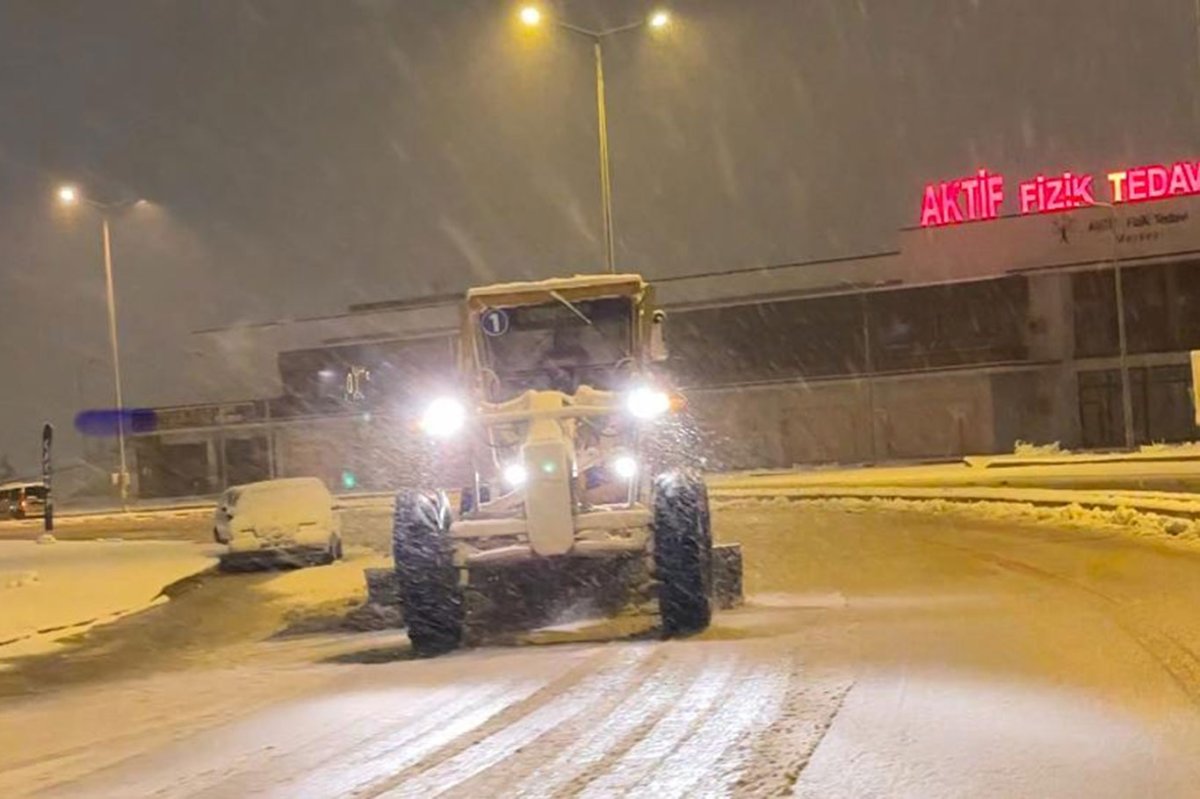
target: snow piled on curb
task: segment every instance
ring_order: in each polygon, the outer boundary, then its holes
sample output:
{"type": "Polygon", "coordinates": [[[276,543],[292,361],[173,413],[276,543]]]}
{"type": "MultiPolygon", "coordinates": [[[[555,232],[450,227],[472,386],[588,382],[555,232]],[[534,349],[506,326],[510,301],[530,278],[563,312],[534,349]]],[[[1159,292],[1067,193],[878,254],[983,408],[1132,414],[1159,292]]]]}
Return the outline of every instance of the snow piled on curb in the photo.
{"type": "Polygon", "coordinates": [[[168,601],[162,593],[165,586],[214,566],[213,546],[179,542],[62,542],[47,547],[32,541],[0,541],[0,669],[6,668],[11,659],[51,651],[64,639],[168,601]]]}
{"type": "Polygon", "coordinates": [[[912,512],[967,519],[1042,525],[1058,528],[1093,532],[1100,530],[1153,539],[1165,539],[1200,544],[1200,519],[1184,518],[1141,511],[1133,507],[1091,508],[1075,503],[1054,506],[1036,505],[1031,503],[977,500],[973,501],[953,501],[942,499],[910,499],[883,497],[792,498],[779,496],[772,498],[735,498],[712,500],[715,510],[772,507],[794,507],[798,502],[809,508],[851,513],[912,512]]]}

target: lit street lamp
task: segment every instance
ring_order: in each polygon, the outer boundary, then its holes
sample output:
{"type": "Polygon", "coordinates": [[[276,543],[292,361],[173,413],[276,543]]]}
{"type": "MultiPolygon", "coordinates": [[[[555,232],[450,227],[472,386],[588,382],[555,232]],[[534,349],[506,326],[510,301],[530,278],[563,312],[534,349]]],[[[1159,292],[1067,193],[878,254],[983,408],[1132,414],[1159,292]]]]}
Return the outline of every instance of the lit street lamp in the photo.
{"type": "Polygon", "coordinates": [[[114,378],[119,458],[119,489],[122,508],[128,510],[128,474],[125,441],[124,409],[117,329],[116,307],[114,289],[109,216],[126,208],[145,204],[145,199],[114,203],[102,203],[84,196],[77,187],[67,184],[57,190],[58,201],[65,206],[73,206],[83,203],[100,211],[101,220],[103,259],[105,274],[109,335],[114,378]]]}
{"type": "MultiPolygon", "coordinates": [[[[560,19],[554,19],[554,23],[563,29],[586,38],[592,42],[595,62],[599,156],[603,222],[604,227],[606,268],[609,273],[615,273],[614,234],[606,104],[603,65],[603,44],[609,37],[646,26],[656,29],[663,29],[670,24],[671,18],[668,12],[659,9],[643,20],[619,27],[597,31],[576,26],[560,19]]],[[[518,14],[523,25],[534,27],[541,24],[543,15],[537,6],[530,5],[522,8],[518,14]]]]}
{"type": "Polygon", "coordinates": [[[521,9],[520,16],[522,22],[527,25],[531,26],[535,26],[539,24],[541,20],[541,11],[537,8],[532,6],[528,6],[521,9]]]}

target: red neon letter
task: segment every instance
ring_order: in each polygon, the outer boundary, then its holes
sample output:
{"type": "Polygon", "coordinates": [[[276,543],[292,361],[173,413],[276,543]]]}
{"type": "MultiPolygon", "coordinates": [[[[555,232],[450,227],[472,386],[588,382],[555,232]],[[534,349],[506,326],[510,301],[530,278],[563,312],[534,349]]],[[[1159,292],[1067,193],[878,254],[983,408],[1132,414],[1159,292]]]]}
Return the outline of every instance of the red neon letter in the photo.
{"type": "Polygon", "coordinates": [[[1037,206],[1036,193],[1037,187],[1035,182],[1031,180],[1023,182],[1019,184],[1019,202],[1021,214],[1027,214],[1037,211],[1037,206]]]}
{"type": "Polygon", "coordinates": [[[1200,163],[1191,163],[1185,162],[1184,167],[1188,175],[1191,191],[1191,193],[1200,193],[1200,163]]]}
{"type": "Polygon", "coordinates": [[[988,208],[986,216],[991,219],[997,218],[999,213],[999,209],[1003,202],[1003,188],[1004,180],[1002,176],[998,175],[987,176],[986,183],[986,199],[988,208]]]}
{"type": "Polygon", "coordinates": [[[1130,202],[1139,202],[1147,199],[1147,185],[1145,168],[1140,167],[1128,170],[1127,189],[1127,197],[1130,202]]]}
{"type": "Polygon", "coordinates": [[[979,186],[979,180],[976,178],[966,178],[960,181],[960,186],[966,201],[966,213],[965,215],[968,220],[975,220],[980,218],[980,210],[977,203],[977,190],[979,186]]]}
{"type": "Polygon", "coordinates": [[[1168,193],[1172,196],[1179,196],[1191,193],[1191,185],[1185,165],[1181,163],[1175,163],[1171,169],[1168,189],[1168,193]]]}
{"type": "Polygon", "coordinates": [[[1071,195],[1075,206],[1089,206],[1095,204],[1093,189],[1093,177],[1090,175],[1079,176],[1074,178],[1071,189],[1071,195]]]}
{"type": "Polygon", "coordinates": [[[955,180],[942,183],[940,188],[941,194],[941,212],[943,224],[963,222],[963,216],[957,200],[961,189],[960,181],[955,180]]]}
{"type": "Polygon", "coordinates": [[[1062,177],[1046,179],[1047,198],[1046,203],[1042,210],[1051,212],[1063,210],[1067,207],[1066,203],[1066,199],[1064,195],[1065,181],[1062,177]]]}
{"type": "Polygon", "coordinates": [[[940,211],[940,207],[934,185],[930,184],[925,187],[920,220],[920,226],[925,227],[936,226],[942,224],[942,219],[940,211]]]}
{"type": "Polygon", "coordinates": [[[1146,171],[1148,182],[1148,194],[1149,198],[1156,199],[1166,197],[1168,190],[1169,178],[1167,170],[1162,165],[1155,165],[1147,168],[1146,171]]]}
{"type": "Polygon", "coordinates": [[[1127,176],[1127,172],[1114,172],[1108,174],[1107,178],[1111,185],[1112,189],[1112,203],[1120,203],[1125,201],[1125,187],[1127,176]]]}

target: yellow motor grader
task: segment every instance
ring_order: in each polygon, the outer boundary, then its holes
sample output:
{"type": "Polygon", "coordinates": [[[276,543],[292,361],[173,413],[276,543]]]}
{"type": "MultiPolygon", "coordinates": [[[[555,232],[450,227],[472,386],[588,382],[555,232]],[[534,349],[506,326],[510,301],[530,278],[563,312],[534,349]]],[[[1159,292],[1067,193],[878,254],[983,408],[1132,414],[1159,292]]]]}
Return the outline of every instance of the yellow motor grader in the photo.
{"type": "MultiPolygon", "coordinates": [[[[663,329],[665,315],[653,306],[652,288],[637,275],[602,275],[496,285],[471,290],[466,294],[460,352],[460,392],[431,401],[419,423],[425,434],[437,438],[465,437],[475,477],[455,509],[444,492],[403,489],[396,498],[393,532],[396,589],[414,652],[436,656],[477,639],[476,631],[535,626],[552,621],[564,607],[584,604],[607,613],[621,612],[613,603],[584,598],[587,594],[604,595],[597,584],[611,578],[628,588],[618,603],[657,615],[662,634],[677,637],[702,631],[710,624],[713,602],[713,547],[707,493],[702,479],[692,472],[652,466],[643,450],[655,427],[672,414],[676,399],[652,368],[666,357],[663,329]]],[[[740,552],[735,583],[740,594],[740,552]]]]}

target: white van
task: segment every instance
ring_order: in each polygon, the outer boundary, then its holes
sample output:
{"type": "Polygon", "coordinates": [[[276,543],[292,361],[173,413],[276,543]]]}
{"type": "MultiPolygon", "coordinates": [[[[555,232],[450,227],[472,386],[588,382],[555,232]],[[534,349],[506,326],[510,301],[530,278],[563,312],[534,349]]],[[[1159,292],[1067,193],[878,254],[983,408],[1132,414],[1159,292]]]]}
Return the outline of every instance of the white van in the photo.
{"type": "Polygon", "coordinates": [[[319,479],[308,477],[271,480],[230,487],[220,496],[214,517],[214,539],[230,548],[226,560],[252,560],[255,555],[271,555],[283,560],[305,563],[330,563],[342,557],[342,543],[339,524],[334,512],[332,495],[319,479]]]}

